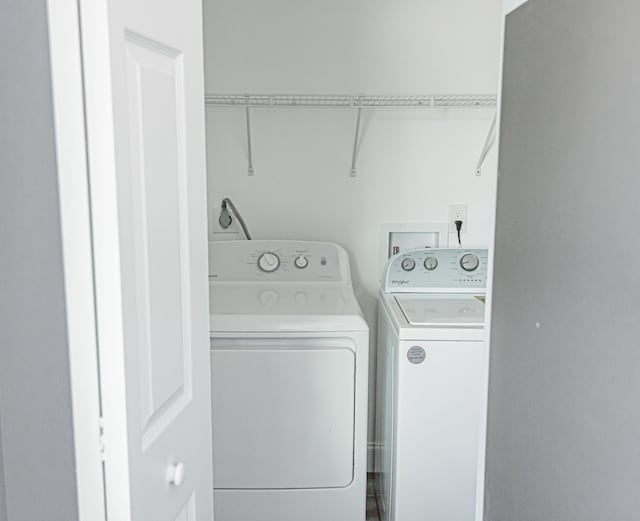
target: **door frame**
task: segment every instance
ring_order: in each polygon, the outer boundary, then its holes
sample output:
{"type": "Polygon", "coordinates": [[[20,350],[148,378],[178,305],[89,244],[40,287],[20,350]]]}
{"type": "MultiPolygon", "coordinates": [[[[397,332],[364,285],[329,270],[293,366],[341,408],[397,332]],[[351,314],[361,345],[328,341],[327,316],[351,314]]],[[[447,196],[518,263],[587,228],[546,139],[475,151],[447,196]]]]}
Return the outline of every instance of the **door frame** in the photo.
{"type": "Polygon", "coordinates": [[[495,138],[496,142],[493,151],[497,159],[497,174],[494,179],[492,190],[493,200],[490,205],[492,226],[490,232],[488,246],[489,254],[487,280],[487,289],[485,311],[485,341],[488,347],[487,354],[484,388],[484,402],[482,406],[485,411],[480,442],[483,448],[482,458],[479,462],[479,466],[481,479],[478,480],[476,517],[476,521],[483,521],[486,507],[485,501],[486,491],[486,452],[489,404],[488,397],[491,347],[491,332],[493,301],[494,264],[495,240],[497,209],[497,194],[500,171],[499,159],[501,143],[501,128],[503,72],[504,65],[506,16],[530,0],[503,0],[500,27],[499,67],[497,97],[495,138]]]}
{"type": "Polygon", "coordinates": [[[79,7],[76,0],[47,0],[51,75],[52,84],[59,197],[69,358],[78,510],[79,519],[106,521],[98,349],[96,329],[91,214],[89,195],[89,177],[87,156],[83,77],[79,7]]]}
{"type": "Polygon", "coordinates": [[[529,0],[503,0],[503,14],[506,15],[510,13],[512,11],[516,9],[528,1],[529,0]]]}

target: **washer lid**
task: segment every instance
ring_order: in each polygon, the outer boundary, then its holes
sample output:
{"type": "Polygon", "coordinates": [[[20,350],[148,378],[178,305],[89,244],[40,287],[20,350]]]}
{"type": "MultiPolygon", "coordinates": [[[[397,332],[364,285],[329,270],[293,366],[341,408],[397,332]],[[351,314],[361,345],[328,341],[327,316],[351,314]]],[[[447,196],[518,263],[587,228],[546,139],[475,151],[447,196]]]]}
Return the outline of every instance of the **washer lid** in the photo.
{"type": "Polygon", "coordinates": [[[433,294],[425,295],[408,294],[404,295],[395,295],[395,299],[410,325],[423,326],[478,327],[484,325],[484,310],[485,306],[483,300],[479,297],[468,295],[433,294]]]}

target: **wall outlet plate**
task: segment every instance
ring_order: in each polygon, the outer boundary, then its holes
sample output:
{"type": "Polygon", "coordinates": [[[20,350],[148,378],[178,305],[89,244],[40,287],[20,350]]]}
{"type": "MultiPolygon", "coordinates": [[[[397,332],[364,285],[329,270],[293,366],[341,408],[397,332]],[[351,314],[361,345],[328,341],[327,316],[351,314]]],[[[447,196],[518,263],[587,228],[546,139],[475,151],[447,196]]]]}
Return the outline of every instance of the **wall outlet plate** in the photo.
{"type": "Polygon", "coordinates": [[[456,220],[460,220],[463,222],[462,226],[461,233],[467,233],[468,225],[468,212],[466,204],[455,204],[453,205],[449,205],[449,216],[448,220],[450,233],[457,233],[457,229],[455,223],[456,220]]]}

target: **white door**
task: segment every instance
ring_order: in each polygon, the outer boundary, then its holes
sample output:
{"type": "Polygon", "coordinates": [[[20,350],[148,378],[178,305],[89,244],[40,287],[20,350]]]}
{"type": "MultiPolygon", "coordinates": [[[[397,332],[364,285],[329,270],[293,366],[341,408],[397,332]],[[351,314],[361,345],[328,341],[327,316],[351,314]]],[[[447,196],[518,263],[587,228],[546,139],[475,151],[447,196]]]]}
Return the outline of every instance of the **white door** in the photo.
{"type": "Polygon", "coordinates": [[[108,519],[120,521],[210,521],[212,517],[212,486],[209,351],[204,104],[201,0],[80,0],[89,176],[94,257],[97,330],[104,429],[106,506],[108,519]]]}

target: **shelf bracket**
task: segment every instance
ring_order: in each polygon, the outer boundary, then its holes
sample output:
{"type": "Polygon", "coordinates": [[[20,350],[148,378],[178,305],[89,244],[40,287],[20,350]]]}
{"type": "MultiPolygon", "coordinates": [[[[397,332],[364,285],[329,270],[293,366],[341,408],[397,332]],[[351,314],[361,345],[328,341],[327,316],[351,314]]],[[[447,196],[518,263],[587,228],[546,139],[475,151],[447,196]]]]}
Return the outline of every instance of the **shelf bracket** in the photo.
{"type": "Polygon", "coordinates": [[[361,119],[362,111],[362,107],[358,107],[357,114],[355,132],[351,166],[350,177],[357,177],[357,167],[356,169],[357,161],[358,149],[360,133],[361,119]]]}
{"type": "Polygon", "coordinates": [[[253,162],[252,151],[251,126],[251,120],[250,109],[248,106],[245,108],[246,116],[246,122],[247,142],[248,164],[248,176],[253,176],[254,174],[253,162]]]}
{"type": "Polygon", "coordinates": [[[482,167],[485,161],[488,154],[493,146],[495,142],[496,133],[497,117],[497,111],[493,118],[480,155],[475,171],[475,176],[480,176],[482,173],[482,167]]]}

